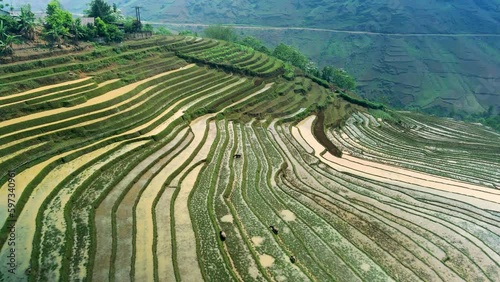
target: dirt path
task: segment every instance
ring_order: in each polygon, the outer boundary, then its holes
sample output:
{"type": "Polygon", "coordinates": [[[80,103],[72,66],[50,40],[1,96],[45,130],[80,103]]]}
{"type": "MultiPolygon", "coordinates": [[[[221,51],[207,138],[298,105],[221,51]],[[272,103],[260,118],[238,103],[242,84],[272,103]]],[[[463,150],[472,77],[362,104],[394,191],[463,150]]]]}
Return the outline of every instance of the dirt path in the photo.
{"type": "Polygon", "coordinates": [[[162,195],[156,207],[156,222],[158,227],[157,230],[157,234],[158,238],[157,243],[158,275],[158,281],[175,281],[174,270],[172,260],[172,250],[170,209],[170,203],[175,189],[166,189],[162,195]]]}
{"type": "MultiPolygon", "coordinates": [[[[333,33],[356,34],[360,34],[376,36],[406,37],[500,37],[500,34],[493,34],[495,33],[485,34],[463,33],[464,34],[451,33],[445,34],[447,33],[385,33],[373,32],[350,30],[328,29],[319,28],[299,27],[285,27],[263,26],[238,25],[228,24],[222,24],[222,26],[227,27],[231,27],[237,29],[269,30],[288,30],[309,31],[326,32],[333,33]]],[[[164,22],[147,22],[147,23],[163,25],[174,26],[183,26],[206,27],[210,26],[209,24],[197,23],[186,23],[164,22]]]]}
{"type": "Polygon", "coordinates": [[[197,178],[203,166],[200,164],[188,174],[181,184],[178,196],[175,202],[175,219],[176,237],[177,259],[181,280],[188,281],[202,281],[203,279],[198,262],[196,250],[196,240],[192,225],[188,208],[188,197],[193,188],[197,178]]]}
{"type": "Polygon", "coordinates": [[[368,161],[349,156],[342,158],[338,158],[328,153],[321,156],[318,152],[322,146],[313,136],[311,130],[312,122],[316,116],[310,116],[300,123],[298,127],[305,140],[315,149],[315,156],[323,160],[326,164],[335,169],[344,172],[348,172],[375,180],[406,187],[410,184],[413,189],[419,189],[419,187],[425,187],[444,191],[455,194],[459,194],[467,196],[469,203],[476,205],[483,209],[488,209],[500,212],[500,194],[496,191],[491,190],[483,187],[459,182],[447,179],[434,177],[432,176],[400,168],[368,161]],[[447,183],[440,183],[445,179],[447,183]],[[438,180],[441,182],[436,182],[431,180],[438,180]]]}
{"type": "MultiPolygon", "coordinates": [[[[23,210],[19,216],[16,223],[16,246],[20,246],[16,250],[17,263],[18,265],[17,277],[25,277],[24,270],[28,268],[29,264],[29,260],[32,250],[32,243],[36,225],[36,217],[42,203],[52,190],[72,172],[94,159],[99,157],[120,144],[116,143],[105,147],[87,154],[67,163],[60,165],[51,171],[33,191],[29,200],[25,205],[23,210]]],[[[25,171],[22,174],[28,174],[33,177],[39,174],[41,170],[51,162],[62,157],[58,155],[44,162],[25,171]]],[[[1,255],[0,262],[5,265],[6,263],[8,246],[5,243],[0,253],[1,255]]],[[[21,174],[17,177],[21,179],[21,174]]],[[[6,219],[2,218],[2,222],[6,219]]],[[[18,183],[19,186],[23,185],[18,183]]]]}
{"type": "Polygon", "coordinates": [[[29,94],[45,90],[64,86],[74,84],[91,79],[91,77],[88,77],[80,79],[76,80],[73,80],[57,84],[53,84],[48,86],[45,86],[34,89],[19,93],[0,97],[0,103],[2,100],[9,99],[15,97],[23,96],[29,94]]]}

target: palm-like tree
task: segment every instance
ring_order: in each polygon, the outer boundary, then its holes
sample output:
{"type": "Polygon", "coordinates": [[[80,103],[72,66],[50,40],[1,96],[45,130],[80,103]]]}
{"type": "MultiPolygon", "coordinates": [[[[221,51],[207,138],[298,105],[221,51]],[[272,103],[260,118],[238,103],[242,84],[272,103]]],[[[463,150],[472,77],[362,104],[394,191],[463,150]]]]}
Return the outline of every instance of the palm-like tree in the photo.
{"type": "Polygon", "coordinates": [[[35,17],[34,13],[31,11],[31,7],[28,3],[28,5],[21,7],[21,12],[19,16],[17,17],[18,21],[18,29],[24,37],[28,39],[29,40],[34,40],[35,38],[35,30],[36,26],[35,17]]]}
{"type": "Polygon", "coordinates": [[[61,48],[61,45],[64,37],[68,37],[70,35],[68,29],[64,27],[60,26],[53,26],[50,30],[46,32],[46,34],[49,38],[53,45],[57,45],[58,48],[61,48]]]}
{"type": "Polygon", "coordinates": [[[78,43],[80,39],[84,37],[84,35],[81,29],[81,21],[80,19],[76,19],[73,23],[70,30],[70,37],[72,37],[73,43],[74,45],[78,46],[78,43]]]}
{"type": "Polygon", "coordinates": [[[4,21],[2,20],[0,20],[0,41],[3,41],[5,38],[6,33],[7,35],[7,28],[4,24],[4,21]]]}
{"type": "Polygon", "coordinates": [[[4,33],[2,35],[2,40],[0,40],[0,54],[7,55],[12,55],[13,53],[13,45],[16,41],[17,35],[11,35],[4,33]]]}

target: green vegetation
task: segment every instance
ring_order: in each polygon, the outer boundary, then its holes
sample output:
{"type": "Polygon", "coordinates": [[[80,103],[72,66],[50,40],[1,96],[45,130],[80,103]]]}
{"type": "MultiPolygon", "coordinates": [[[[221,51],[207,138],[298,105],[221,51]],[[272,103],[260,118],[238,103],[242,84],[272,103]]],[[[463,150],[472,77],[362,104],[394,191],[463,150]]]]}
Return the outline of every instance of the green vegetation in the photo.
{"type": "MultiPolygon", "coordinates": [[[[16,192],[15,212],[0,204],[0,264],[9,264],[10,212],[16,217],[16,259],[16,274],[0,268],[0,280],[83,281],[171,281],[175,280],[194,281],[270,280],[285,281],[383,281],[494,280],[500,273],[498,222],[496,215],[500,202],[495,191],[500,180],[499,135],[485,127],[412,113],[389,112],[384,106],[358,98],[355,94],[277,58],[260,49],[258,41],[245,39],[248,45],[191,36],[161,36],[109,46],[0,65],[0,128],[0,171],[16,171],[0,177],[0,196],[16,192]]],[[[109,24],[99,19],[95,32],[109,32],[109,24]]],[[[281,47],[282,54],[297,51],[281,47]]],[[[307,62],[305,70],[315,67],[307,62]]]]}
{"type": "MultiPolygon", "coordinates": [[[[358,1],[351,0],[343,1],[309,0],[293,3],[284,0],[268,1],[261,0],[245,1],[236,5],[229,5],[224,1],[192,0],[177,3],[145,0],[140,5],[149,8],[143,11],[144,18],[153,22],[232,24],[236,33],[242,38],[248,36],[260,39],[269,50],[281,43],[295,47],[311,61],[316,62],[320,70],[326,66],[345,70],[357,80],[355,91],[364,98],[401,109],[419,108],[423,110],[431,108],[441,116],[446,116],[452,110],[475,114],[487,111],[490,105],[494,105],[494,115],[500,113],[497,82],[490,74],[498,72],[500,61],[498,37],[448,36],[448,34],[499,34],[500,30],[494,19],[498,18],[498,1],[461,1],[452,5],[447,1],[435,1],[425,4],[419,1],[399,0],[395,3],[386,0],[358,1]],[[294,29],[300,27],[352,31],[357,33],[344,33],[294,29]],[[405,34],[443,34],[446,36],[399,36],[383,35],[388,33],[405,34]],[[251,29],[236,27],[240,24],[256,27],[251,29]],[[364,34],[361,32],[374,32],[382,35],[364,34]],[[275,27],[292,28],[280,30],[275,27]],[[427,20],[436,18],[436,22],[427,20]]],[[[79,14],[87,8],[85,2],[61,0],[64,6],[79,14]]],[[[127,0],[116,0],[117,6],[128,7],[136,5],[127,0]]],[[[34,11],[44,9],[40,1],[31,0],[34,11]]]]}
{"type": "Polygon", "coordinates": [[[308,61],[307,58],[296,49],[290,46],[284,45],[286,44],[281,43],[275,48],[272,54],[276,57],[297,67],[301,69],[305,69],[305,67],[308,61]]]}
{"type": "Polygon", "coordinates": [[[235,42],[238,38],[233,28],[229,27],[215,26],[208,26],[204,31],[204,33],[206,37],[216,39],[223,40],[231,42],[235,42]]]}
{"type": "Polygon", "coordinates": [[[89,9],[85,11],[86,16],[90,17],[99,18],[107,24],[113,23],[117,20],[113,14],[117,12],[116,7],[115,5],[113,9],[108,3],[103,0],[93,0],[87,5],[89,5],[89,9]]]}
{"type": "Polygon", "coordinates": [[[313,80],[323,86],[328,87],[330,82],[337,87],[344,89],[353,90],[356,86],[354,78],[348,74],[345,70],[335,68],[330,66],[326,66],[320,71],[314,62],[309,61],[300,51],[293,47],[282,43],[278,44],[272,52],[258,39],[254,37],[247,36],[240,40],[232,27],[214,26],[209,26],[203,31],[207,37],[237,43],[252,48],[249,50],[255,50],[275,57],[285,62],[283,77],[292,80],[295,76],[295,67],[301,70],[313,80]]]}
{"type": "Polygon", "coordinates": [[[321,74],[321,78],[341,88],[350,90],[354,90],[355,86],[355,81],[352,77],[348,75],[346,71],[341,69],[335,69],[329,66],[325,66],[322,70],[321,74]]]}
{"type": "MultiPolygon", "coordinates": [[[[15,57],[16,49],[13,44],[24,42],[30,44],[42,38],[47,42],[49,47],[63,49],[67,48],[70,43],[78,47],[82,42],[89,41],[94,41],[112,43],[122,42],[125,38],[125,34],[144,31],[153,32],[153,27],[149,24],[142,26],[142,23],[133,18],[125,18],[118,9],[115,3],[111,6],[102,0],[94,0],[89,3],[89,9],[85,11],[85,16],[94,18],[94,24],[83,25],[80,18],[73,19],[72,13],[64,9],[59,0],[51,0],[45,9],[46,15],[43,21],[43,28],[39,28],[39,21],[35,20],[35,14],[32,12],[30,4],[21,6],[18,16],[12,16],[9,14],[0,14],[0,58],[10,57],[17,61],[15,57]],[[118,24],[123,26],[123,31],[118,28],[118,24]]],[[[164,28],[161,28],[158,33],[164,35],[172,34],[164,28]]],[[[35,47],[33,51],[38,51],[35,47]]]]}

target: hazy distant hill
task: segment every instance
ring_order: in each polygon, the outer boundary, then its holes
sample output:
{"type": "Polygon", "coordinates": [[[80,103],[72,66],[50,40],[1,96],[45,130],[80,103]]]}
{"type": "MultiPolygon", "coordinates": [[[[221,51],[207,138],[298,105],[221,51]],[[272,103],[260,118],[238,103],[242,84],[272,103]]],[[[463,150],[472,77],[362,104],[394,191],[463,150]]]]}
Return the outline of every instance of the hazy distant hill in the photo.
{"type": "MultiPolygon", "coordinates": [[[[359,82],[359,93],[373,99],[382,100],[396,106],[412,106],[440,111],[463,110],[470,112],[481,112],[493,105],[495,112],[500,112],[500,37],[412,37],[344,34],[304,31],[258,31],[244,31],[264,38],[268,44],[273,45],[280,41],[297,46],[308,56],[320,65],[333,64],[345,68],[355,75],[359,82]]],[[[115,2],[126,14],[133,15],[133,6],[143,6],[142,15],[145,20],[160,22],[199,23],[232,23],[283,27],[294,26],[390,33],[423,33],[500,34],[500,0],[350,0],[342,1],[320,0],[172,0],[168,1],[148,0],[116,0],[108,2],[115,2]]],[[[82,1],[61,0],[62,4],[70,10],[81,13],[86,4],[82,1]]],[[[32,1],[34,8],[45,5],[43,1],[32,1]]]]}

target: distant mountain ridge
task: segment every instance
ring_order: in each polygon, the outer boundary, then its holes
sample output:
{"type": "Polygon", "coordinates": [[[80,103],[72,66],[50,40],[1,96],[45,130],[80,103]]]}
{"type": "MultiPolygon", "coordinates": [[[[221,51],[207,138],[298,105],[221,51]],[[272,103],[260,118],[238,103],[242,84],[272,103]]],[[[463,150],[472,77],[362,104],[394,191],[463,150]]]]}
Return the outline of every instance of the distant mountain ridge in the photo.
{"type": "MultiPolygon", "coordinates": [[[[418,1],[410,0],[371,0],[367,1],[355,0],[338,1],[322,0],[276,0],[272,1],[254,0],[175,0],[168,1],[149,0],[113,0],[108,3],[115,3],[127,14],[132,15],[132,7],[137,6],[142,6],[143,15],[145,19],[152,21],[220,23],[253,24],[279,26],[299,26],[394,33],[495,33],[500,34],[500,0],[422,0],[418,1]]],[[[66,9],[75,12],[80,12],[86,8],[88,1],[59,0],[66,9]]],[[[13,0],[13,6],[19,6],[24,3],[30,3],[34,9],[44,9],[49,0],[13,0]]]]}

